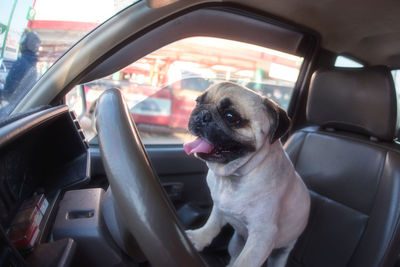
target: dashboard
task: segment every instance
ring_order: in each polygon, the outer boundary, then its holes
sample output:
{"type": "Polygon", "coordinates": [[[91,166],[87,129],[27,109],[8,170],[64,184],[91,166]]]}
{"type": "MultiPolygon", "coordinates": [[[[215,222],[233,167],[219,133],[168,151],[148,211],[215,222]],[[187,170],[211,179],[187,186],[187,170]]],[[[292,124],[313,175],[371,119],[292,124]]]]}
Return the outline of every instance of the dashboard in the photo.
{"type": "Polygon", "coordinates": [[[28,254],[35,244],[39,244],[49,239],[51,234],[51,226],[55,219],[58,202],[63,192],[81,187],[90,181],[90,157],[87,142],[77,120],[75,115],[69,111],[68,107],[63,105],[56,107],[43,107],[26,114],[20,115],[0,124],[0,240],[0,264],[19,266],[25,260],[20,257],[28,254]]]}

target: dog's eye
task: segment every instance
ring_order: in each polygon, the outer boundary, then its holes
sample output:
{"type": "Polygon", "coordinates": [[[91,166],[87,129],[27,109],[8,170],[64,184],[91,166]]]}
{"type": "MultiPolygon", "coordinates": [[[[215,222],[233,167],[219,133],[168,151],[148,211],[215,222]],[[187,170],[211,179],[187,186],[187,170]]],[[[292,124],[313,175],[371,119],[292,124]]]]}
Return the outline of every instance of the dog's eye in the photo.
{"type": "Polygon", "coordinates": [[[224,116],[225,116],[225,118],[229,123],[234,124],[239,124],[241,120],[240,116],[239,116],[232,112],[226,112],[224,116]]]}

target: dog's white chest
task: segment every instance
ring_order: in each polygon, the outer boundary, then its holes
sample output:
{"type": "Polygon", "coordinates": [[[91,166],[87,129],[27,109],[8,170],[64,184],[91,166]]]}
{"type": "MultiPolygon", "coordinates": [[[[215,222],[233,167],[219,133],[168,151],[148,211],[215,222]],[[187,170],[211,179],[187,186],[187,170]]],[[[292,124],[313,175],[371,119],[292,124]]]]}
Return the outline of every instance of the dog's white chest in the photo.
{"type": "Polygon", "coordinates": [[[211,194],[214,204],[222,214],[227,222],[233,226],[242,236],[247,236],[248,225],[252,218],[251,217],[255,214],[254,209],[257,209],[255,201],[249,200],[255,195],[251,194],[252,190],[248,190],[247,186],[240,181],[238,177],[234,177],[230,178],[226,177],[216,177],[210,174],[207,179],[211,194]]]}
{"type": "Polygon", "coordinates": [[[213,193],[215,193],[213,198],[215,206],[216,204],[220,210],[227,214],[236,215],[240,215],[244,212],[242,206],[243,205],[237,205],[238,199],[235,199],[234,196],[237,195],[237,191],[236,191],[230,186],[229,186],[225,188],[220,188],[213,193]]]}

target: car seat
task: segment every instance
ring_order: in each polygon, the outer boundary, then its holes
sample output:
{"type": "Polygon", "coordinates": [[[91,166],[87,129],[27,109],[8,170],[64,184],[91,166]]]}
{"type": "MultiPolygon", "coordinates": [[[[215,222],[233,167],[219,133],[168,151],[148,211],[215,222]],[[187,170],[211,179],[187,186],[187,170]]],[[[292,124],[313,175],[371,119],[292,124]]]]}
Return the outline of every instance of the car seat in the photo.
{"type": "Polygon", "coordinates": [[[394,141],[396,129],[397,109],[396,93],[390,71],[384,66],[377,66],[357,69],[347,69],[341,68],[318,70],[312,75],[306,110],[307,121],[310,126],[295,132],[285,144],[285,148],[295,167],[309,189],[312,199],[311,212],[308,225],[291,253],[287,266],[328,267],[364,267],[393,266],[398,255],[400,246],[399,231],[400,205],[400,146],[394,141]]]}

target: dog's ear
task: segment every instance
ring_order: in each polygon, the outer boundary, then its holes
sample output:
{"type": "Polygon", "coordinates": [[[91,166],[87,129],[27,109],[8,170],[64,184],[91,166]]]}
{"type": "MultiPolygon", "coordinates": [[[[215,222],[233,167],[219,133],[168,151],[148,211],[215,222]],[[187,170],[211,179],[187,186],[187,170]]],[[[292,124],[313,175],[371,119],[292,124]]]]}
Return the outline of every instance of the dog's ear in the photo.
{"type": "Polygon", "coordinates": [[[270,142],[271,144],[287,133],[291,125],[291,121],[286,111],[273,101],[269,99],[266,98],[264,101],[264,105],[266,106],[268,114],[272,117],[272,121],[270,126],[270,130],[269,134],[270,138],[270,142]]]}

